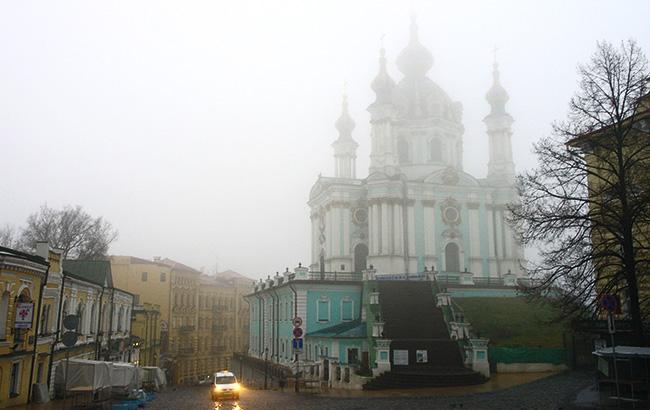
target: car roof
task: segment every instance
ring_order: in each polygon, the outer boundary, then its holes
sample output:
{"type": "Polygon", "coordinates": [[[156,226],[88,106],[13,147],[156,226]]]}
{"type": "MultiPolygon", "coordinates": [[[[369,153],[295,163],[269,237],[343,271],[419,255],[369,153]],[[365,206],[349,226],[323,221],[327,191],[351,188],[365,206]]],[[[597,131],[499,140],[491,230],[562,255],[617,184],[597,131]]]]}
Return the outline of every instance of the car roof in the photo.
{"type": "Polygon", "coordinates": [[[234,378],[234,374],[232,372],[226,371],[215,372],[215,377],[222,377],[233,376],[234,378]]]}

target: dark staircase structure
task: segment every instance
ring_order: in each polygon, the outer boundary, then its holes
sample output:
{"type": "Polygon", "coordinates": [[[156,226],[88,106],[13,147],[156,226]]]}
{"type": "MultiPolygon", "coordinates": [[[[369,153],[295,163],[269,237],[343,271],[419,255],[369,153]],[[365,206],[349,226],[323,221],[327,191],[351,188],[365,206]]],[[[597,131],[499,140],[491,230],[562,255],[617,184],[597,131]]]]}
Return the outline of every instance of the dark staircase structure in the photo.
{"type": "Polygon", "coordinates": [[[380,310],[384,324],[384,338],[391,339],[390,355],[391,371],[382,374],[364,385],[365,390],[375,390],[393,388],[437,387],[479,384],[486,380],[481,374],[465,367],[459,344],[450,338],[447,326],[441,309],[437,307],[431,283],[426,281],[396,281],[380,280],[378,285],[380,310]],[[408,364],[396,365],[394,361],[394,350],[408,350],[408,364]],[[417,350],[426,350],[427,362],[417,362],[417,350]]]}

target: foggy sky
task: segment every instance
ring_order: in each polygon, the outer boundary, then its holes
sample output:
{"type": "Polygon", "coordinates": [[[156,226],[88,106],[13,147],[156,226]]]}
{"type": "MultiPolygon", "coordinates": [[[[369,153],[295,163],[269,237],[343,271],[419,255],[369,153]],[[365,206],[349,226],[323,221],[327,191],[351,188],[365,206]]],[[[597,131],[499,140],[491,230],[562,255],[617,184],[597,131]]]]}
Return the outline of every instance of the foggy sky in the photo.
{"type": "Polygon", "coordinates": [[[318,174],[333,176],[332,142],[338,137],[334,125],[340,111],[342,88],[346,81],[351,114],[358,125],[353,134],[358,143],[357,176],[367,176],[369,147],[369,116],[365,108],[375,99],[369,84],[377,73],[380,38],[384,39],[391,77],[400,80],[394,59],[408,41],[409,15],[417,12],[421,42],[433,52],[434,66],[428,75],[464,107],[464,170],[481,179],[487,170],[487,137],[482,119],[489,112],[485,94],[490,86],[495,44],[503,83],[510,96],[507,109],[514,118],[513,153],[518,172],[535,164],[530,144],[550,132],[551,121],[564,119],[569,98],[576,90],[576,65],[589,59],[600,39],[615,43],[634,37],[645,52],[650,54],[650,1],[429,2],[377,1],[178,1],[151,1],[7,1],[0,3],[0,161],[3,176],[0,185],[0,224],[19,226],[44,203],[54,207],[78,203],[94,216],[103,216],[119,230],[119,239],[111,246],[111,254],[170,257],[197,268],[233,269],[255,278],[310,262],[308,193],[318,174]]]}

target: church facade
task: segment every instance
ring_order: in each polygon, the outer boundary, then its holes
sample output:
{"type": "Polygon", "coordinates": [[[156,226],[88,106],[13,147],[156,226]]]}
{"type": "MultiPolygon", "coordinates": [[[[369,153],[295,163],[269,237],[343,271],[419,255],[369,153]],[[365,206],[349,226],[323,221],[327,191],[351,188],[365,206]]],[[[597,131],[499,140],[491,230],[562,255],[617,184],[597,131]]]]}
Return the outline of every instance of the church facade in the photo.
{"type": "Polygon", "coordinates": [[[356,151],[359,145],[352,136],[356,124],[348,112],[347,100],[344,95],[341,117],[335,123],[340,137],[334,141],[334,177],[320,176],[311,190],[309,200],[312,229],[310,270],[314,272],[360,272],[372,265],[378,274],[417,274],[429,269],[450,277],[471,271],[475,280],[508,276],[523,277],[523,250],[515,234],[507,223],[507,205],[517,200],[514,184],[515,175],[511,144],[513,118],[506,111],[507,93],[500,83],[498,65],[494,64],[493,83],[486,96],[490,108],[484,120],[489,145],[487,177],[476,178],[463,170],[463,137],[462,106],[426,75],[433,65],[433,56],[419,41],[415,20],[411,24],[410,41],[398,56],[395,64],[404,77],[397,83],[388,74],[385,50],[380,50],[379,71],[371,86],[377,97],[368,108],[371,119],[371,147],[369,172],[366,178],[356,177],[356,151]]]}

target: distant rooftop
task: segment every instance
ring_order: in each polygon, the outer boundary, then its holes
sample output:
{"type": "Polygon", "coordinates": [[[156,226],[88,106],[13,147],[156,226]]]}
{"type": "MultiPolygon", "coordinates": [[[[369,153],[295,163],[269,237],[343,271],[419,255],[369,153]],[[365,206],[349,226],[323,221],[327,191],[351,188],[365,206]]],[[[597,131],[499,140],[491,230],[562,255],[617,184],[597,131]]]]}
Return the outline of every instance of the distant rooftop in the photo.
{"type": "Polygon", "coordinates": [[[252,279],[232,270],[225,270],[227,271],[220,272],[215,275],[219,279],[239,279],[248,281],[253,282],[253,279],[252,279]]]}
{"type": "Polygon", "coordinates": [[[113,287],[110,260],[71,260],[67,259],[63,261],[63,271],[67,272],[101,286],[107,285],[113,287]]]}

